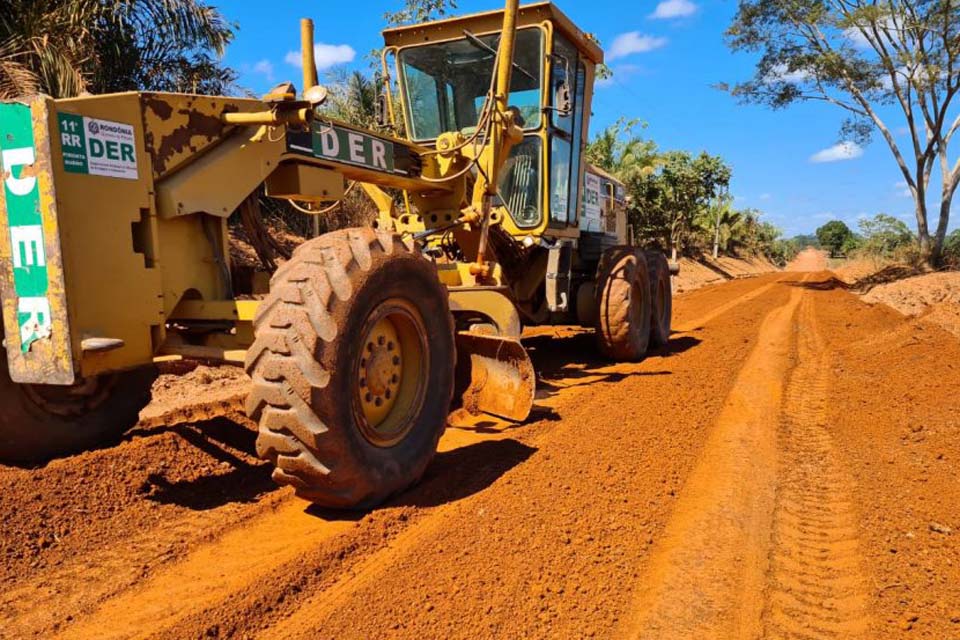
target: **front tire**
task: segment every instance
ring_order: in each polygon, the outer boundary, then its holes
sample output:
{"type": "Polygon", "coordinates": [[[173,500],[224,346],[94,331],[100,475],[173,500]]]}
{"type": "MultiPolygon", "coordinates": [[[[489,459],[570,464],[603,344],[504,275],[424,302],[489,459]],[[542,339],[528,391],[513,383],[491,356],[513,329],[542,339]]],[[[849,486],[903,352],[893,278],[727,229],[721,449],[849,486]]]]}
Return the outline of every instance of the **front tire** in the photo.
{"type": "Polygon", "coordinates": [[[263,302],[255,320],[255,341],[248,353],[247,370],[254,383],[246,408],[251,418],[259,421],[258,454],[275,465],[274,481],[293,486],[298,495],[325,507],[366,509],[417,482],[433,458],[448,415],[453,392],[455,359],[454,328],[446,288],[440,283],[435,267],[394,234],[366,229],[350,229],[327,234],[303,244],[273,278],[270,295],[263,302]]]}
{"type": "Polygon", "coordinates": [[[596,329],[599,349],[606,357],[618,361],[638,361],[644,358],[649,347],[651,320],[650,280],[646,259],[642,251],[629,247],[614,247],[604,252],[598,270],[597,303],[598,314],[596,329]]]}

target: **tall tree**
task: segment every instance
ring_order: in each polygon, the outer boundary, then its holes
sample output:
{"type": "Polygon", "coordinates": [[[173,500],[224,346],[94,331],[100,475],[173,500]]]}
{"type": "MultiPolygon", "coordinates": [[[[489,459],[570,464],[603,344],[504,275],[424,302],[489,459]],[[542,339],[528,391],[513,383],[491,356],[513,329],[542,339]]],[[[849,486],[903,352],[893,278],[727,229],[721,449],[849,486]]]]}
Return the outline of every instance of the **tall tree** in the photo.
{"type": "Polygon", "coordinates": [[[740,0],[738,11],[726,35],[732,49],[762,53],[752,80],[729,88],[733,94],[746,101],[765,103],[778,108],[800,101],[819,101],[831,104],[848,113],[840,134],[849,142],[864,143],[878,130],[892,153],[914,200],[920,250],[931,266],[940,261],[954,195],[960,180],[960,158],[950,158],[950,143],[960,127],[960,116],[955,100],[960,88],[960,4],[955,0],[740,0]],[[930,232],[927,198],[936,164],[940,171],[939,215],[934,232],[930,232]],[[909,142],[901,145],[891,113],[899,113],[909,142]]]}
{"type": "Polygon", "coordinates": [[[100,93],[137,89],[210,93],[223,93],[236,77],[234,72],[221,64],[220,58],[233,36],[234,26],[228,23],[217,9],[199,0],[4,0],[0,14],[0,97],[8,98],[40,92],[56,97],[71,97],[83,92],[100,93]]]}
{"type": "Polygon", "coordinates": [[[832,257],[837,257],[844,253],[844,247],[849,246],[854,234],[844,222],[839,220],[834,220],[828,222],[816,230],[816,235],[821,246],[829,251],[832,257]]]}
{"type": "Polygon", "coordinates": [[[388,24],[399,25],[422,22],[431,19],[445,16],[449,11],[457,8],[457,0],[405,0],[404,7],[397,11],[384,13],[384,17],[388,24]]]}
{"type": "Polygon", "coordinates": [[[671,151],[660,156],[656,170],[649,172],[638,172],[627,179],[628,191],[631,197],[631,212],[636,229],[643,235],[664,238],[674,260],[683,249],[696,216],[728,185],[731,177],[731,169],[721,158],[702,153],[695,158],[685,151],[671,151]]]}
{"type": "Polygon", "coordinates": [[[657,146],[653,141],[645,139],[635,133],[636,128],[640,125],[638,121],[622,119],[604,130],[587,145],[586,158],[588,162],[614,175],[624,182],[638,174],[648,174],[653,172],[657,163],[657,146]]]}

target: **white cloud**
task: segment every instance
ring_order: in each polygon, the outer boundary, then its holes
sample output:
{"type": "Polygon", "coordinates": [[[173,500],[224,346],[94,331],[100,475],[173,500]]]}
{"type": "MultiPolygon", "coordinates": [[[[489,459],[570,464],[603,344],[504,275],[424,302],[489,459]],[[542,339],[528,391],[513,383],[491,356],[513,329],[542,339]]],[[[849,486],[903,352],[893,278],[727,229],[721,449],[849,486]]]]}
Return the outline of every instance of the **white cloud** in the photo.
{"type": "Polygon", "coordinates": [[[813,74],[806,70],[801,69],[790,71],[786,65],[781,64],[773,66],[770,70],[764,77],[764,81],[768,83],[777,82],[785,82],[798,84],[813,80],[814,78],[813,74]]]}
{"type": "Polygon", "coordinates": [[[692,15],[697,11],[697,5],[689,0],[663,0],[657,6],[654,13],[649,16],[654,19],[671,19],[685,17],[692,15]]]}
{"type": "Polygon", "coordinates": [[[644,53],[661,48],[667,44],[668,38],[645,35],[635,31],[625,33],[620,35],[615,38],[607,53],[607,59],[612,60],[638,53],[644,53]]]}
{"type": "MultiPolygon", "coordinates": [[[[350,46],[345,44],[333,45],[318,42],[315,46],[315,57],[316,65],[318,70],[324,70],[339,64],[352,62],[356,56],[356,51],[350,46]]],[[[285,60],[288,64],[302,69],[302,60],[301,53],[297,51],[291,51],[285,56],[285,60]]]]}
{"type": "Polygon", "coordinates": [[[899,196],[905,198],[912,198],[913,194],[908,185],[904,180],[899,182],[895,183],[894,187],[897,191],[899,196]]]}
{"type": "Polygon", "coordinates": [[[251,69],[251,72],[263,75],[269,81],[274,81],[274,67],[273,63],[266,59],[263,59],[254,64],[251,69]]]}
{"type": "Polygon", "coordinates": [[[771,199],[772,198],[772,194],[768,193],[763,193],[759,195],[759,200],[763,201],[767,201],[771,199]]]}
{"type": "Polygon", "coordinates": [[[861,30],[855,27],[851,27],[843,31],[843,35],[856,49],[866,50],[872,48],[872,46],[867,38],[861,30]]]}
{"type": "Polygon", "coordinates": [[[843,141],[829,148],[822,150],[811,156],[810,161],[814,163],[824,163],[851,160],[861,157],[864,153],[863,148],[854,142],[848,141],[843,141]]]}

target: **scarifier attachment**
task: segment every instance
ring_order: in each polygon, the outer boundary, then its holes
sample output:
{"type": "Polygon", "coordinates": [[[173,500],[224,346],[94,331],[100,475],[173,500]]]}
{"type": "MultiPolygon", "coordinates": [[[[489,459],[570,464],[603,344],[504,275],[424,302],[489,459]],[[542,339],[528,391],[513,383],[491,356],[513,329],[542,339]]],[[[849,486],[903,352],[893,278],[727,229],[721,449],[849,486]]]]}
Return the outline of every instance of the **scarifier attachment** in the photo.
{"type": "Polygon", "coordinates": [[[472,415],[485,413],[521,423],[528,418],[533,405],[536,381],[533,365],[525,349],[518,340],[461,331],[457,336],[457,395],[462,401],[463,408],[472,415]]]}

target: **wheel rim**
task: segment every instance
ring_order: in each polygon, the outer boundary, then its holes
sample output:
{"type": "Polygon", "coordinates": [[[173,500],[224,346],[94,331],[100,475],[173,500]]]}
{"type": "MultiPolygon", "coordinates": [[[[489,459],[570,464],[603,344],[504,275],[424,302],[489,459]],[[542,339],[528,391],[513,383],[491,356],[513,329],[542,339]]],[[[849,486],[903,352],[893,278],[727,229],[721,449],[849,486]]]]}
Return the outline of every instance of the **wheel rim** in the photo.
{"type": "Polygon", "coordinates": [[[380,305],[367,319],[355,368],[356,391],[355,403],[359,428],[364,437],[372,444],[379,447],[391,447],[402,441],[414,426],[425,396],[427,372],[427,342],[425,328],[419,313],[411,304],[401,300],[388,300],[380,305]]]}

